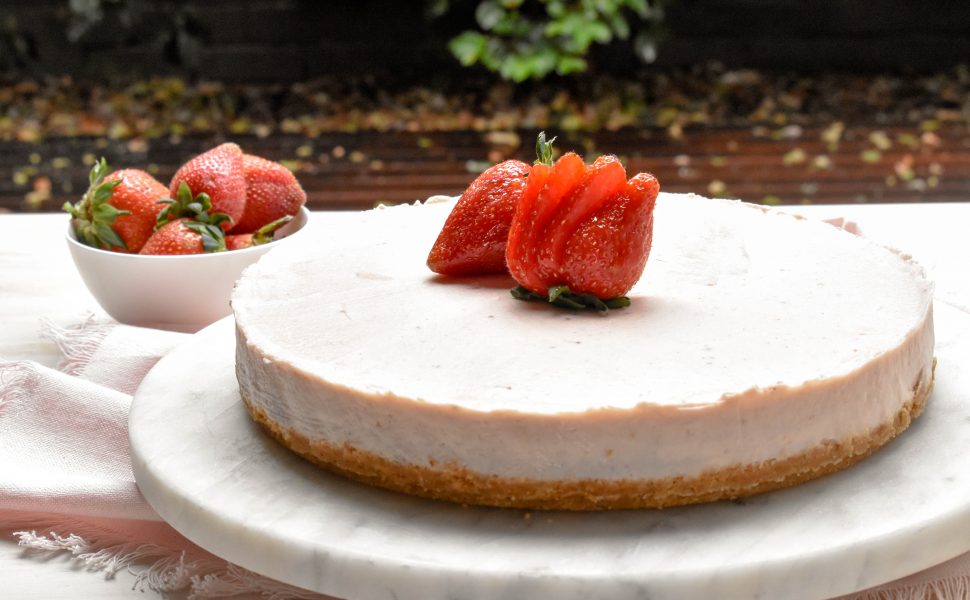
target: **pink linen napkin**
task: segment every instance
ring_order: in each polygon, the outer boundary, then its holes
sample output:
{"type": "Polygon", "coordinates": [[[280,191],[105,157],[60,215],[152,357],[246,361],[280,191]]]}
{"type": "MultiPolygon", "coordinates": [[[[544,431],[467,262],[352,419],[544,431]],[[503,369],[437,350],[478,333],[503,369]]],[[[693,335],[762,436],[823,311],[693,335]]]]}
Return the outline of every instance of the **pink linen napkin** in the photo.
{"type": "Polygon", "coordinates": [[[195,545],[164,523],[140,494],[133,477],[128,448],[127,422],[132,393],[153,364],[187,335],[120,325],[89,318],[77,326],[65,329],[46,322],[42,335],[54,341],[64,356],[59,371],[28,361],[0,362],[0,536],[18,539],[28,556],[41,557],[68,552],[83,566],[111,577],[124,568],[135,574],[135,588],[163,593],[188,592],[189,599],[254,594],[281,600],[288,598],[324,599],[323,596],[265,578],[218,558],[195,545]]]}
{"type": "MultiPolygon", "coordinates": [[[[127,441],[127,415],[132,393],[153,364],[187,335],[127,326],[90,318],[76,326],[64,329],[47,322],[41,334],[54,342],[65,356],[58,371],[30,362],[0,362],[0,536],[14,538],[34,556],[69,552],[89,570],[103,572],[109,577],[125,568],[134,573],[136,587],[161,592],[189,591],[189,598],[209,598],[256,593],[279,600],[286,598],[328,598],[273,581],[221,560],[196,546],[162,521],[139,493],[132,474],[127,441]]],[[[841,599],[864,600],[889,600],[970,599],[970,552],[923,572],[841,599]]],[[[834,219],[833,224],[858,234],[856,224],[834,219]]]]}

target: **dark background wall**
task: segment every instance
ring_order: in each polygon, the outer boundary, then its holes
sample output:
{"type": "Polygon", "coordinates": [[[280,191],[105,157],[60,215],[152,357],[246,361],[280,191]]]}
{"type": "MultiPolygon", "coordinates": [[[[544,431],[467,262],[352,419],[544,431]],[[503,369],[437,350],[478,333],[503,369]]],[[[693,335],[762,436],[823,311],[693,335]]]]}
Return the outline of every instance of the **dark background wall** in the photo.
{"type": "MultiPolygon", "coordinates": [[[[72,44],[65,33],[70,27],[83,31],[67,9],[67,0],[1,0],[2,38],[0,64],[23,73],[65,73],[94,78],[179,72],[204,78],[259,81],[292,81],[324,75],[375,72],[421,77],[462,72],[444,47],[450,36],[472,25],[474,2],[453,1],[453,12],[434,21],[425,16],[426,2],[393,0],[332,1],[296,0],[231,0],[127,1],[138,8],[124,25],[115,14],[84,32],[72,44]]],[[[665,24],[668,38],[660,47],[659,66],[679,66],[717,60],[729,66],[803,70],[900,71],[939,70],[970,59],[970,2],[955,0],[924,2],[910,0],[668,0],[665,24]]],[[[598,70],[623,72],[640,66],[626,45],[600,49],[592,58],[598,70]]]]}

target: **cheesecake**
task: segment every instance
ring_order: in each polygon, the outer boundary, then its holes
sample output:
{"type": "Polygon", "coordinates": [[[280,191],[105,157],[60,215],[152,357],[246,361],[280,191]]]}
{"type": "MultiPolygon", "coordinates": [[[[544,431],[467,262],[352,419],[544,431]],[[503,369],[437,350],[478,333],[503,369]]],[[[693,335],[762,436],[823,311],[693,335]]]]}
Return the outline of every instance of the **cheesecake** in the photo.
{"type": "Polygon", "coordinates": [[[592,510],[665,507],[741,497],[798,484],[851,466],[899,435],[923,410],[934,382],[932,284],[911,257],[826,224],[743,202],[661,192],[655,209],[653,248],[642,277],[628,295],[631,306],[603,314],[515,300],[508,291],[516,284],[509,276],[445,277],[429,272],[424,261],[455,201],[446,198],[348,215],[341,226],[275,249],[245,271],[231,297],[236,325],[236,371],[241,397],[251,417],[284,446],[318,465],[361,482],[409,494],[467,504],[536,509],[592,510]]]}

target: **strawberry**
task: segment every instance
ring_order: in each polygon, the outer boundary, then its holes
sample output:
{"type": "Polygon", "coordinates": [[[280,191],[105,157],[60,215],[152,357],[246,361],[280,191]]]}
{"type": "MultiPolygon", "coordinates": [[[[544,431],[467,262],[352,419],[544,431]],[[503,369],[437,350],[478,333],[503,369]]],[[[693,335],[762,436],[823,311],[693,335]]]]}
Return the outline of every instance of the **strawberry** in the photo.
{"type": "Polygon", "coordinates": [[[230,220],[221,222],[222,229],[227,230],[243,216],[246,200],[246,182],[243,164],[243,153],[237,144],[225,143],[197,156],[186,163],[175,173],[169,187],[170,197],[175,198],[182,183],[186,183],[194,194],[205,193],[210,197],[213,209],[228,216],[230,220]]]}
{"type": "Polygon", "coordinates": [[[529,166],[517,160],[508,160],[493,166],[485,171],[469,185],[449,215],[427,259],[428,268],[437,273],[447,275],[468,275],[506,272],[505,254],[509,231],[516,206],[526,186],[526,177],[530,170],[529,166]]]}
{"type": "Polygon", "coordinates": [[[233,234],[225,236],[226,250],[238,250],[248,248],[259,244],[253,241],[253,234],[246,233],[248,234],[233,234]]]}
{"type": "Polygon", "coordinates": [[[156,255],[196,254],[223,251],[227,250],[224,229],[220,226],[230,218],[223,213],[212,213],[210,199],[204,192],[193,198],[184,181],[180,186],[177,200],[162,201],[167,205],[158,218],[156,230],[141,249],[140,254],[156,255]],[[192,217],[180,216],[191,213],[192,217]]]}
{"type": "Polygon", "coordinates": [[[652,175],[641,173],[628,180],[620,162],[614,156],[601,156],[589,167],[575,154],[567,153],[552,165],[549,144],[540,133],[540,156],[546,159],[534,165],[512,222],[506,256],[509,270],[520,286],[512,292],[516,298],[529,300],[542,299],[558,305],[573,308],[593,308],[603,311],[628,305],[630,301],[623,297],[641,276],[649,254],[652,238],[653,210],[660,185],[652,175]]]}
{"type": "Polygon", "coordinates": [[[256,156],[243,154],[243,166],[246,183],[246,202],[243,214],[231,229],[233,233],[243,234],[253,232],[265,225],[287,215],[294,216],[306,202],[306,194],[292,172],[281,164],[256,156]]]}
{"type": "Polygon", "coordinates": [[[167,223],[153,234],[142,248],[139,254],[146,255],[169,255],[200,254],[206,252],[224,251],[226,249],[221,227],[199,223],[187,218],[180,218],[167,223]],[[214,230],[219,231],[217,235],[214,230]]]}
{"type": "Polygon", "coordinates": [[[104,157],[92,168],[89,176],[90,188],[76,204],[65,203],[63,207],[73,217],[72,222],[79,241],[91,246],[121,252],[138,252],[152,234],[160,207],[157,203],[168,195],[168,189],[149,174],[139,169],[126,169],[107,174],[108,167],[104,157]]]}
{"type": "Polygon", "coordinates": [[[293,219],[291,215],[286,215],[260,228],[253,233],[237,234],[233,234],[225,236],[226,246],[228,250],[236,250],[265,244],[274,241],[274,235],[277,229],[293,219]]]}

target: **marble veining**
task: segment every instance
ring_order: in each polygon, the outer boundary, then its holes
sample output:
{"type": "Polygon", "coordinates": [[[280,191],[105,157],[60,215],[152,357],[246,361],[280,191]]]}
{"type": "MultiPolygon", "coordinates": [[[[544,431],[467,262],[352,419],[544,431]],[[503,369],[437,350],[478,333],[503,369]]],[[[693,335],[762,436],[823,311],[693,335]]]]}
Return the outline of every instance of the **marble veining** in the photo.
{"type": "Polygon", "coordinates": [[[129,421],[134,469],[141,491],[157,511],[184,535],[216,554],[259,573],[334,596],[362,600],[402,598],[481,600],[499,598],[615,599],[785,598],[794,600],[828,598],[888,581],[939,563],[970,548],[970,316],[944,305],[937,307],[937,384],[926,411],[904,435],[856,467],[808,484],[744,500],[675,509],[594,513],[532,512],[466,507],[408,497],[350,482],[310,465],[276,444],[249,420],[238,396],[233,363],[233,322],[228,318],[203,331],[157,364],[137,392],[129,421]]]}

